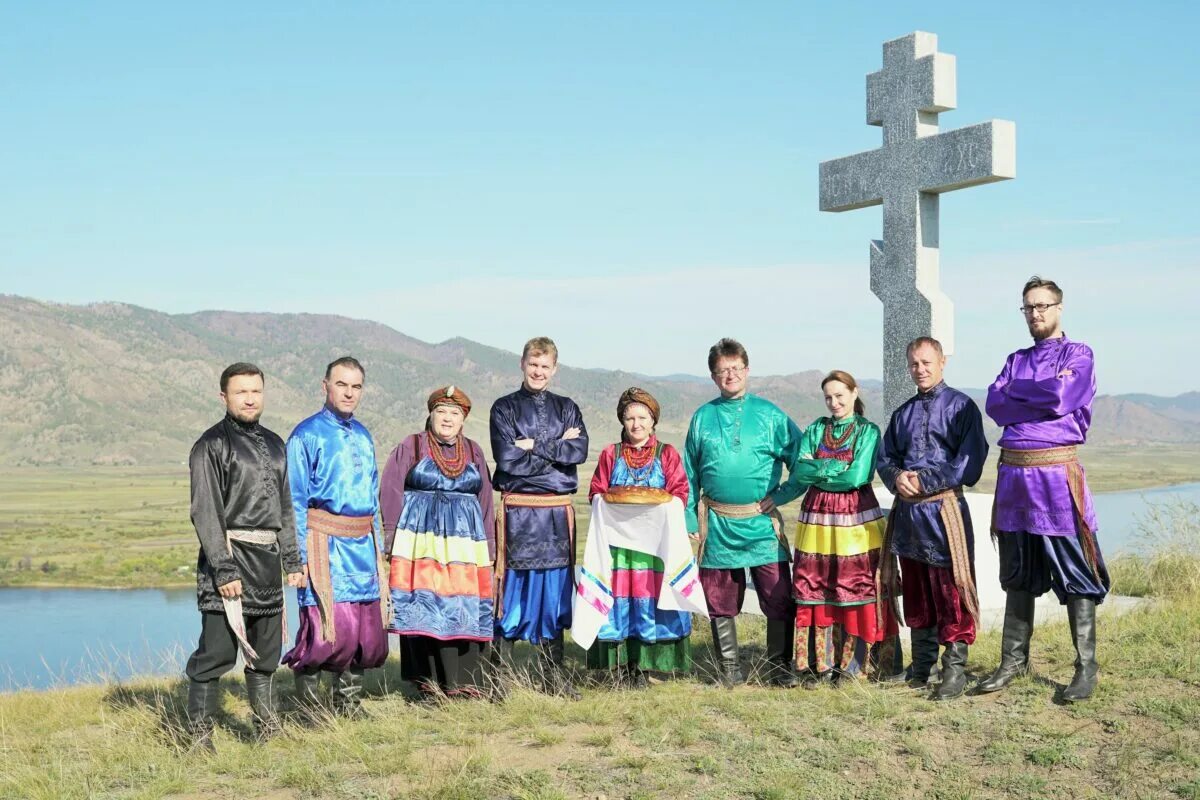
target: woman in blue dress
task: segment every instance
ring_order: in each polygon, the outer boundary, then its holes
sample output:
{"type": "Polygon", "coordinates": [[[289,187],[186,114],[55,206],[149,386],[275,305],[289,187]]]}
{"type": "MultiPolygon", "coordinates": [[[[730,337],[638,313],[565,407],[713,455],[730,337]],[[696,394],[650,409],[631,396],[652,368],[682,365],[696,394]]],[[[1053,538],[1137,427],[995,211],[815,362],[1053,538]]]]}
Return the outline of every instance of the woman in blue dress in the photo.
{"type": "Polygon", "coordinates": [[[492,578],[495,555],[495,532],[491,482],[481,446],[461,434],[471,407],[469,398],[453,385],[435,391],[428,399],[429,416],[425,431],[406,438],[389,456],[381,482],[381,506],[394,614],[389,630],[400,636],[402,677],[415,683],[425,695],[440,692],[450,697],[476,697],[482,694],[483,649],[492,641],[494,618],[492,578]]]}

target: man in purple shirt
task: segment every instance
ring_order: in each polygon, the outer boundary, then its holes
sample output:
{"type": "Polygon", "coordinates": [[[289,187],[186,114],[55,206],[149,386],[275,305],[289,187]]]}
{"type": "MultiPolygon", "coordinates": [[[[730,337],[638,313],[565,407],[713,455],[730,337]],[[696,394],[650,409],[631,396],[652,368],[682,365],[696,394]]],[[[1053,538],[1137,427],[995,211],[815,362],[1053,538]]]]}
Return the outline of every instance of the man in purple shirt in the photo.
{"type": "Polygon", "coordinates": [[[996,490],[993,532],[998,537],[1001,585],[1007,593],[1001,664],[995,672],[978,685],[981,692],[996,692],[1028,670],[1035,598],[1052,589],[1061,603],[1065,604],[1077,654],[1073,680],[1061,696],[1068,703],[1090,697],[1096,685],[1098,668],[1095,655],[1095,610],[1109,589],[1109,579],[1095,535],[1097,528],[1092,499],[1075,449],[1086,441],[1096,389],[1093,352],[1087,345],[1067,339],[1061,325],[1063,291],[1052,281],[1033,276],[1024,286],[1022,309],[1034,346],[1013,352],[988,392],[986,412],[1004,430],[999,442],[1002,449],[996,490]]]}

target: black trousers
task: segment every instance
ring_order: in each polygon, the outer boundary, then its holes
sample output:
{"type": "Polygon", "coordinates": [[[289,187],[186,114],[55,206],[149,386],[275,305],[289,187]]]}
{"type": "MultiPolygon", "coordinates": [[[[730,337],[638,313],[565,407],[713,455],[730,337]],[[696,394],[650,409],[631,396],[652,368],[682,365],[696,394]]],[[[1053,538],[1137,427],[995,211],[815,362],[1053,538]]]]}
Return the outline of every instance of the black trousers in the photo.
{"type": "Polygon", "coordinates": [[[486,645],[482,642],[463,640],[438,640],[431,637],[400,635],[401,675],[403,680],[436,684],[446,693],[463,688],[479,688],[483,686],[482,663],[481,656],[486,645]]]}
{"type": "Polygon", "coordinates": [[[1052,589],[1061,605],[1066,605],[1070,596],[1081,596],[1102,604],[1111,584],[1102,554],[1097,543],[1097,575],[1092,572],[1077,536],[1048,536],[1019,532],[1002,532],[998,534],[1001,587],[1005,590],[1022,590],[1039,597],[1052,589]]]}
{"type": "MultiPolygon", "coordinates": [[[[202,612],[202,629],[197,649],[188,660],[185,673],[192,681],[205,682],[217,679],[235,666],[238,653],[237,640],[223,613],[217,612],[202,612]]],[[[266,616],[245,616],[248,641],[259,657],[254,664],[246,664],[246,671],[273,673],[278,667],[282,649],[282,612],[266,616]]]]}

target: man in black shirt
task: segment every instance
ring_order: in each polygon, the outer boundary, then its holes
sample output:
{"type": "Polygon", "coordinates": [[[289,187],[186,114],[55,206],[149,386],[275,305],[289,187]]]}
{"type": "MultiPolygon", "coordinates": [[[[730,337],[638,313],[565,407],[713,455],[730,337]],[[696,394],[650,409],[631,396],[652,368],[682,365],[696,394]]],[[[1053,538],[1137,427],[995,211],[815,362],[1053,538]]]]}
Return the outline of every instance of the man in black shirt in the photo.
{"type": "Polygon", "coordinates": [[[199,645],[187,662],[189,729],[195,746],[212,752],[212,730],[219,702],[218,679],[235,665],[239,647],[244,657],[247,693],[259,738],[270,737],[280,727],[271,692],[272,676],[279,663],[283,636],[283,590],[280,573],[286,568],[288,585],[299,586],[304,582],[296,540],[295,520],[288,489],[285,445],[279,436],[258,424],[263,410],[264,375],[256,365],[240,362],[225,368],[219,384],[227,416],[199,437],[190,454],[191,492],[191,518],[200,542],[197,571],[198,606],[203,618],[199,645]]]}

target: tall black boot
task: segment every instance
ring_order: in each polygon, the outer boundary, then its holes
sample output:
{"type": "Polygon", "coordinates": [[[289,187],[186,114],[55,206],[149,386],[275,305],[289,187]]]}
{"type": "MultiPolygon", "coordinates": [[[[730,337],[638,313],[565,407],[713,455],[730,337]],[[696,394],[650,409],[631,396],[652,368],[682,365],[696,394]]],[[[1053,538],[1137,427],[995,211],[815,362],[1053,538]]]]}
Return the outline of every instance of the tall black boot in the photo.
{"type": "Polygon", "coordinates": [[[908,673],[908,681],[913,687],[920,688],[927,685],[931,670],[938,660],[939,646],[936,627],[910,628],[911,655],[912,659],[908,673]]]}
{"type": "Polygon", "coordinates": [[[500,702],[508,696],[509,684],[516,678],[515,659],[515,642],[498,635],[490,646],[488,656],[488,664],[490,669],[485,672],[484,682],[487,688],[486,694],[491,701],[500,702]]]}
{"type": "Polygon", "coordinates": [[[515,641],[499,636],[492,641],[488,658],[490,663],[496,668],[509,669],[513,666],[514,644],[515,641]]]}
{"type": "Polygon", "coordinates": [[[1073,679],[1062,695],[1063,701],[1072,702],[1088,699],[1093,693],[1098,679],[1098,664],[1096,658],[1096,636],[1095,625],[1096,603],[1093,599],[1071,595],[1067,602],[1069,623],[1077,654],[1073,679]]]}
{"type": "Polygon", "coordinates": [[[302,718],[314,723],[322,714],[322,702],[320,694],[320,670],[311,671],[294,671],[294,703],[302,718]]]}
{"type": "Polygon", "coordinates": [[[564,634],[560,631],[553,639],[542,642],[539,646],[539,657],[542,676],[541,684],[546,693],[564,697],[576,701],[583,699],[581,695],[573,684],[565,664],[565,651],[564,634]]]}
{"type": "Polygon", "coordinates": [[[493,640],[488,658],[495,675],[507,681],[515,678],[517,673],[515,657],[515,641],[499,636],[493,640]]]}
{"type": "Polygon", "coordinates": [[[941,662],[941,680],[936,689],[933,696],[934,700],[949,700],[962,695],[966,687],[967,680],[965,670],[965,665],[967,660],[968,646],[965,642],[946,643],[941,662]]]}
{"type": "Polygon", "coordinates": [[[247,696],[258,740],[265,741],[281,732],[281,724],[278,716],[272,691],[273,674],[246,670],[245,677],[247,696]]]}
{"type": "Polygon", "coordinates": [[[793,664],[793,651],[795,630],[794,623],[790,620],[774,620],[768,619],[766,633],[766,656],[769,679],[772,684],[784,688],[795,688],[799,683],[793,664]]]}
{"type": "Polygon", "coordinates": [[[1016,678],[1029,672],[1030,647],[1034,618],[1034,596],[1029,592],[1018,590],[1009,590],[1007,594],[1001,649],[1001,661],[999,666],[993,673],[978,684],[978,692],[987,693],[998,691],[1004,688],[1016,678]]]}
{"type": "Polygon", "coordinates": [[[360,666],[335,674],[333,681],[333,701],[335,714],[349,718],[356,718],[362,716],[361,697],[363,689],[363,677],[364,671],[360,666]]]}
{"type": "Polygon", "coordinates": [[[219,700],[219,680],[203,681],[189,680],[187,703],[188,733],[191,739],[191,750],[211,753],[215,753],[215,747],[212,740],[219,700]]]}
{"type": "Polygon", "coordinates": [[[720,681],[727,689],[745,683],[745,678],[742,672],[739,661],[739,652],[735,617],[715,617],[710,620],[714,650],[717,656],[720,669],[720,681]]]}

